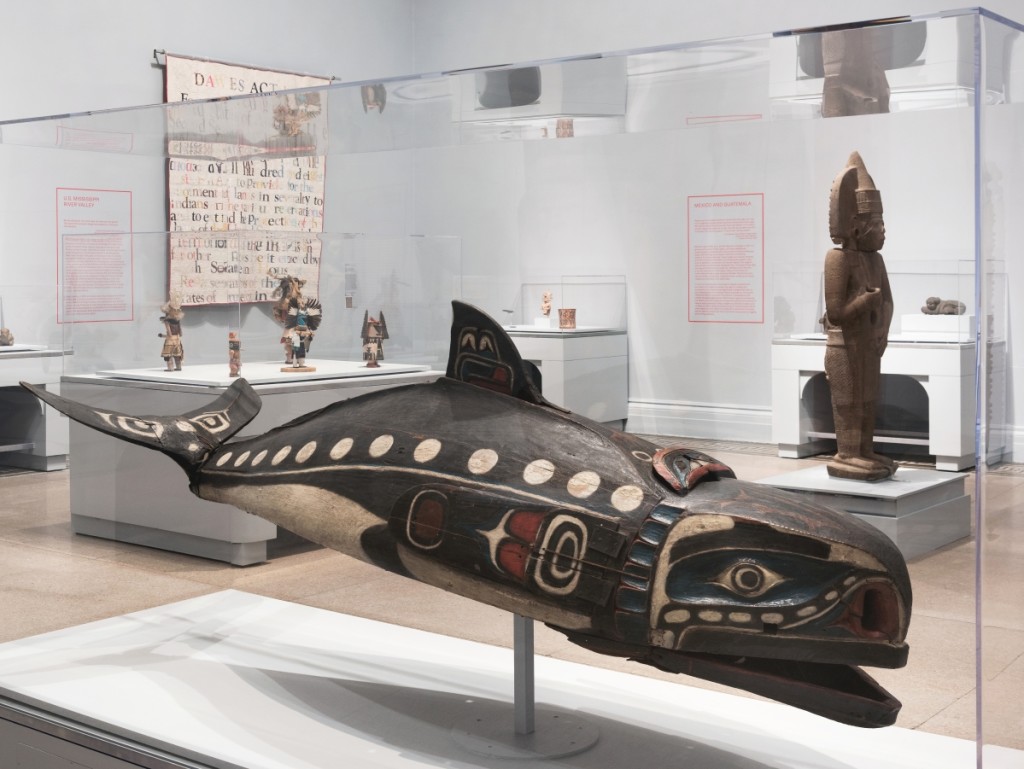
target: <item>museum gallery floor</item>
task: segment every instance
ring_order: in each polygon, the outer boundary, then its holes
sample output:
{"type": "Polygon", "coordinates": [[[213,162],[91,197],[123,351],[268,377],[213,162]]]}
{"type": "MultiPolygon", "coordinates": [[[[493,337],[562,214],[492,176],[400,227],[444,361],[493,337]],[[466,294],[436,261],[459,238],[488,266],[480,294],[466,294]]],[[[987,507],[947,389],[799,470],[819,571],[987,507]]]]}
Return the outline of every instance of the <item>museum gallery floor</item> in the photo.
{"type": "MultiPolygon", "coordinates": [[[[490,646],[511,646],[512,624],[508,614],[383,572],[331,551],[297,546],[258,566],[239,568],[197,558],[73,535],[69,522],[67,472],[14,474],[0,479],[0,602],[4,614],[0,642],[179,602],[204,610],[189,599],[254,601],[262,611],[289,613],[289,604],[261,600],[259,596],[332,611],[401,626],[384,628],[380,644],[400,643],[407,627],[439,634],[455,633],[485,646],[434,636],[439,663],[469,654],[487,669],[476,696],[503,700],[504,665],[512,660],[490,646]]],[[[701,752],[701,765],[746,766],[885,766],[897,750],[908,749],[919,763],[895,763],[891,766],[973,766],[975,737],[973,545],[967,540],[909,563],[916,595],[907,669],[871,671],[905,703],[896,728],[866,734],[786,708],[744,697],[730,690],[586,652],[538,624],[537,652],[556,661],[537,665],[538,699],[585,712],[589,703],[605,727],[631,712],[620,703],[595,697],[596,686],[649,689],[650,703],[666,702],[678,717],[663,713],[649,724],[658,734],[656,745],[701,752]],[[786,728],[757,726],[762,739],[741,745],[743,718],[772,719],[778,714],[786,728]],[[728,692],[727,698],[691,687],[728,692]],[[817,735],[804,740],[801,728],[817,735]]],[[[988,645],[999,657],[988,669],[997,673],[986,683],[988,696],[1016,700],[1024,685],[1024,623],[1019,619],[1017,586],[1009,586],[989,610],[1007,621],[989,632],[988,645]]],[[[1024,530],[1006,512],[1024,500],[1024,475],[997,476],[989,507],[1002,517],[1003,545],[997,557],[1024,557],[1024,530]]],[[[764,454],[718,450],[717,455],[751,481],[818,460],[783,460],[764,454]]],[[[990,742],[1024,750],[1024,721],[1019,713],[1004,723],[985,722],[990,742]]],[[[343,626],[350,619],[315,611],[302,616],[343,626]]],[[[398,753],[415,755],[415,744],[383,741],[398,753]]],[[[1024,766],[1024,757],[1014,751],[1002,756],[1008,766],[1024,766]]],[[[598,752],[579,766],[605,766],[598,752]]],[[[355,654],[372,653],[376,642],[370,637],[355,654]]],[[[623,740],[640,726],[627,718],[623,740]]],[[[458,683],[448,692],[463,693],[458,683]]]]}

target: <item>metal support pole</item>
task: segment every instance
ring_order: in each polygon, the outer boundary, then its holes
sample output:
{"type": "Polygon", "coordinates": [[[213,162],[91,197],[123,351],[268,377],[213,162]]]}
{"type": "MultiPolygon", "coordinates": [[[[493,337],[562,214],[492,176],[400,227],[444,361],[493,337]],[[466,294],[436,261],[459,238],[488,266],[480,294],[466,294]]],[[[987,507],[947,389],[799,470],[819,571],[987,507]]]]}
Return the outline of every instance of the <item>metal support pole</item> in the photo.
{"type": "Polygon", "coordinates": [[[534,645],[533,620],[514,613],[514,698],[515,730],[516,734],[525,735],[534,733],[535,727],[534,657],[534,645]]]}

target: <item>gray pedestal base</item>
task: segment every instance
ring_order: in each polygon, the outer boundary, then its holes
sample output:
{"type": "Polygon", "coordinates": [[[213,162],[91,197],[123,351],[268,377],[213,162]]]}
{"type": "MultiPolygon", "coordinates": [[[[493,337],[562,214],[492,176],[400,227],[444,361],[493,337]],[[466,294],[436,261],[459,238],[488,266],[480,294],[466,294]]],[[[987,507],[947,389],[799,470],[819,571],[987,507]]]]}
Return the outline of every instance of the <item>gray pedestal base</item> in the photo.
{"type": "Polygon", "coordinates": [[[208,538],[188,533],[176,532],[140,525],[72,513],[71,518],[72,528],[75,533],[151,547],[226,562],[236,566],[246,566],[267,561],[267,540],[244,542],[231,542],[219,539],[208,538]]]}
{"type": "Polygon", "coordinates": [[[971,534],[971,499],[965,492],[965,475],[919,468],[901,467],[893,478],[877,482],[868,482],[831,478],[823,465],[762,479],[759,483],[808,495],[817,503],[848,512],[876,526],[894,541],[906,559],[926,554],[971,534]]]}
{"type": "Polygon", "coordinates": [[[495,758],[526,760],[566,757],[583,752],[598,742],[600,732],[597,726],[567,711],[540,706],[535,715],[535,731],[529,734],[516,733],[511,710],[505,703],[488,702],[476,704],[474,714],[453,726],[452,737],[459,746],[475,754],[495,758]]]}

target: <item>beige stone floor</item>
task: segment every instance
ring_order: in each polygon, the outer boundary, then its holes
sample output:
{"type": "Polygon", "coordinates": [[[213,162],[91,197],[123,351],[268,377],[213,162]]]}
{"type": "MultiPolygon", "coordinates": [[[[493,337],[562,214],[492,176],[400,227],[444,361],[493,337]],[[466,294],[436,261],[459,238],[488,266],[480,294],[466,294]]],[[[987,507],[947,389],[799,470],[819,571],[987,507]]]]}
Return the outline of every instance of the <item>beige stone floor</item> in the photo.
{"type": "MultiPolygon", "coordinates": [[[[512,624],[509,614],[379,570],[330,550],[296,547],[263,564],[244,568],[143,547],[74,535],[69,524],[69,472],[0,475],[0,642],[230,588],[499,645],[511,646],[512,624]]],[[[979,573],[973,540],[965,540],[909,563],[915,600],[910,633],[911,657],[906,669],[871,671],[904,705],[897,725],[973,740],[976,734],[976,574],[982,574],[984,628],[982,633],[983,729],[985,742],[1024,750],[1024,710],[1018,706],[1024,686],[1024,515],[1024,477],[1007,468],[985,476],[986,516],[982,529],[983,563],[979,573]]],[[[710,688],[722,687],[656,671],[642,665],[590,653],[568,642],[562,635],[537,624],[537,653],[710,688]]],[[[794,469],[794,462],[759,453],[717,452],[718,457],[735,468],[740,477],[753,480],[794,469]]]]}

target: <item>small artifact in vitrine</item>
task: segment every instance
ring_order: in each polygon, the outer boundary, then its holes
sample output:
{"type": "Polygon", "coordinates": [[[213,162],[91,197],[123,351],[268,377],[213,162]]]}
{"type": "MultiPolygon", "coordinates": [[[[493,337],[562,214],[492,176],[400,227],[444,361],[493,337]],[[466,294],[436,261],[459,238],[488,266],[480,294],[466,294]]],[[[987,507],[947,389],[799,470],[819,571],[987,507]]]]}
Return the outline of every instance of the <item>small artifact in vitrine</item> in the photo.
{"type": "Polygon", "coordinates": [[[559,329],[571,330],[576,328],[576,308],[561,308],[558,310],[559,320],[559,329]]]}
{"type": "Polygon", "coordinates": [[[363,358],[366,362],[366,368],[379,368],[379,361],[384,359],[382,340],[389,338],[386,321],[383,312],[379,312],[379,318],[370,317],[367,310],[364,314],[364,319],[361,333],[363,345],[363,358]]]}
{"type": "Polygon", "coordinates": [[[228,348],[229,354],[228,358],[229,366],[229,377],[240,377],[241,365],[241,343],[237,332],[231,331],[228,335],[228,348]]]}
{"type": "Polygon", "coordinates": [[[166,303],[161,306],[162,315],[160,319],[164,326],[165,332],[157,335],[164,339],[161,355],[166,365],[166,371],[180,371],[182,367],[183,351],[181,322],[184,314],[179,298],[176,294],[172,294],[166,303]]]}
{"type": "Polygon", "coordinates": [[[957,300],[944,300],[938,297],[933,296],[927,298],[925,305],[921,307],[921,313],[928,315],[963,315],[966,311],[966,307],[964,303],[957,300]]]}
{"type": "Polygon", "coordinates": [[[315,333],[322,319],[322,308],[317,299],[294,298],[290,301],[286,321],[286,334],[290,350],[290,359],[291,367],[282,368],[282,371],[302,371],[307,372],[316,371],[315,367],[306,366],[305,360],[315,333]]]}
{"type": "Polygon", "coordinates": [[[12,346],[14,343],[14,337],[12,332],[7,327],[0,327],[0,346],[12,346]]]}
{"type": "Polygon", "coordinates": [[[271,295],[273,300],[272,313],[274,320],[285,329],[282,333],[280,339],[285,355],[285,363],[292,363],[292,348],[289,334],[287,330],[289,309],[293,300],[302,300],[301,290],[306,281],[284,274],[269,273],[271,276],[279,281],[279,285],[274,289],[271,295]]]}

